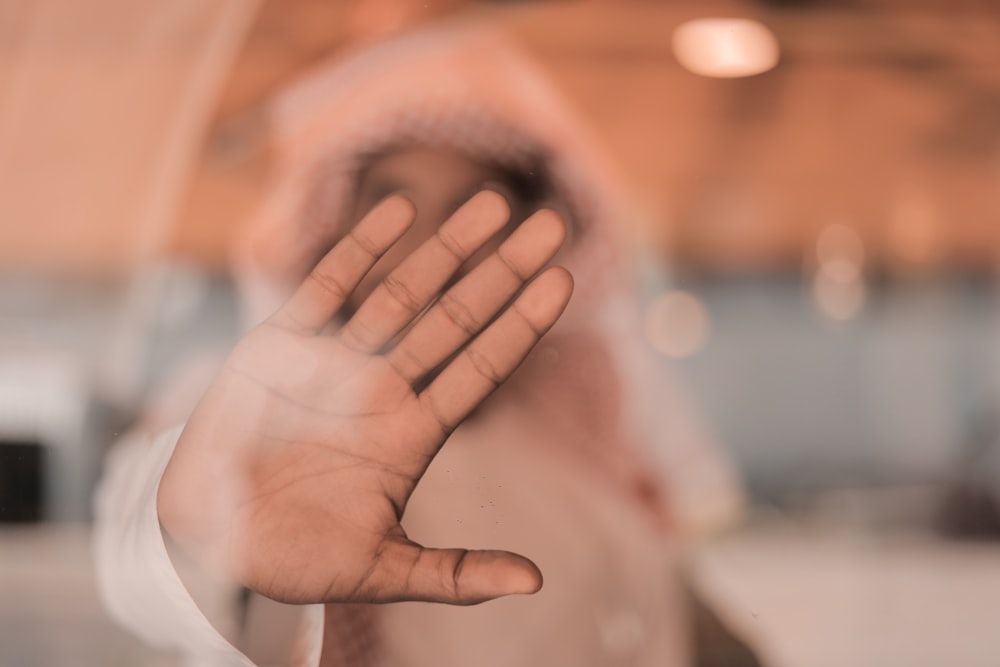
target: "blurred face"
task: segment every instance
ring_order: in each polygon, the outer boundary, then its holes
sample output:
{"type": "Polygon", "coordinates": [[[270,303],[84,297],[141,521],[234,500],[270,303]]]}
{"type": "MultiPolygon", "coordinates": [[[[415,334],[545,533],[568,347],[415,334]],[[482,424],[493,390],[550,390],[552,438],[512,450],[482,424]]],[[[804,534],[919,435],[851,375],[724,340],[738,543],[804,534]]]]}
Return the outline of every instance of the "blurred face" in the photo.
{"type": "Polygon", "coordinates": [[[354,293],[348,305],[349,310],[355,309],[383,278],[408,255],[433,234],[443,222],[474,194],[485,187],[496,190],[506,197],[512,211],[511,220],[503,231],[488,243],[462,268],[461,275],[495,249],[505,237],[533,211],[529,205],[515,196],[512,188],[505,182],[508,178],[502,169],[477,162],[457,153],[424,147],[413,147],[396,150],[376,158],[360,175],[353,209],[350,214],[350,225],[355,224],[380,201],[390,194],[400,193],[412,200],[417,212],[415,222],[398,243],[384,255],[354,293]]]}

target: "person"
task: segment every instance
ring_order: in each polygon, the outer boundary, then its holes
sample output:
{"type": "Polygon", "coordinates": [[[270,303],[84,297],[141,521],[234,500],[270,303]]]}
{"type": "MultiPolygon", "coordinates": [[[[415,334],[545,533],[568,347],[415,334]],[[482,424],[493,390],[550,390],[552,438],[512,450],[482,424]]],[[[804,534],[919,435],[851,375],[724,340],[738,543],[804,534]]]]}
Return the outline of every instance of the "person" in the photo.
{"type": "Polygon", "coordinates": [[[585,130],[527,59],[498,33],[463,26],[431,28],[319,67],[281,96],[272,114],[280,163],[257,220],[237,252],[236,273],[252,325],[185,422],[154,437],[132,434],[112,452],[97,500],[96,558],[103,597],[112,616],[152,643],[180,650],[195,665],[684,665],[690,660],[683,600],[676,567],[679,540],[731,516],[739,497],[732,471],[700,431],[679,394],[654,370],[638,336],[634,300],[615,235],[622,213],[615,177],[585,130]]]}

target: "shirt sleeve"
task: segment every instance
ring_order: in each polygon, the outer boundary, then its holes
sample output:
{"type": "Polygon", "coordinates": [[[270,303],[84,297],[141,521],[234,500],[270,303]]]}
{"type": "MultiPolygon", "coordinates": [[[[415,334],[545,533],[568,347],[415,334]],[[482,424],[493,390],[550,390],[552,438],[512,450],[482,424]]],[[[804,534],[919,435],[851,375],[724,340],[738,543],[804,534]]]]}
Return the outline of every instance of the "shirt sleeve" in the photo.
{"type": "MultiPolygon", "coordinates": [[[[117,442],[106,459],[104,475],[95,497],[95,523],[93,545],[99,593],[106,610],[115,621],[155,647],[179,652],[186,657],[188,666],[254,667],[254,663],[230,643],[208,619],[182,582],[168,554],[157,515],[156,498],[160,480],[183,428],[179,426],[154,437],[134,433],[117,442]]],[[[234,607],[231,620],[236,623],[234,607]]]]}

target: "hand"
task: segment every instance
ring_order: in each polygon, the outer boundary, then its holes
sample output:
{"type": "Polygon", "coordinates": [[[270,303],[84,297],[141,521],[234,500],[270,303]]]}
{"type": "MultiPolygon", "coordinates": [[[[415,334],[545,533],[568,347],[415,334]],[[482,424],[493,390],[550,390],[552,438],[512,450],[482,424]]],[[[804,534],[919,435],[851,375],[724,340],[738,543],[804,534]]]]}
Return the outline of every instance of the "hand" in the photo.
{"type": "Polygon", "coordinates": [[[158,508],[163,529],[185,553],[257,592],[285,603],[425,601],[472,604],[507,594],[537,592],[542,576],[531,560],[508,552],[426,548],[408,539],[400,523],[411,493],[452,430],[511,374],[539,338],[559,317],[572,292],[572,278],[561,267],[544,271],[506,308],[511,298],[553,256],[565,237],[565,226],[553,211],[537,212],[470,273],[434,301],[459,266],[505,224],[509,211],[501,196],[485,190],[466,203],[430,238],[393,270],[339,330],[330,333],[331,321],[355,286],[412,223],[413,205],[399,196],[383,201],[325,256],[281,309],[241,340],[186,425],[159,487],[158,508]]]}

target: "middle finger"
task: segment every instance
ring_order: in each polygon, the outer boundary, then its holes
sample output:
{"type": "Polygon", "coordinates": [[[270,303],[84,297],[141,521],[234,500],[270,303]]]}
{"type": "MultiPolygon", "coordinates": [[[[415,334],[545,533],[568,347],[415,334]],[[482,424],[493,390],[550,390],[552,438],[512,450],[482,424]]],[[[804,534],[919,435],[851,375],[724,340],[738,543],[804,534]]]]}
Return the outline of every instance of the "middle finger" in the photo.
{"type": "Polygon", "coordinates": [[[341,329],[339,335],[342,341],[352,348],[367,353],[375,353],[395,336],[430,303],[457,270],[488,240],[501,229],[508,219],[510,210],[503,196],[493,190],[484,190],[475,195],[454,213],[435,233],[408,256],[381,282],[341,329]]]}

